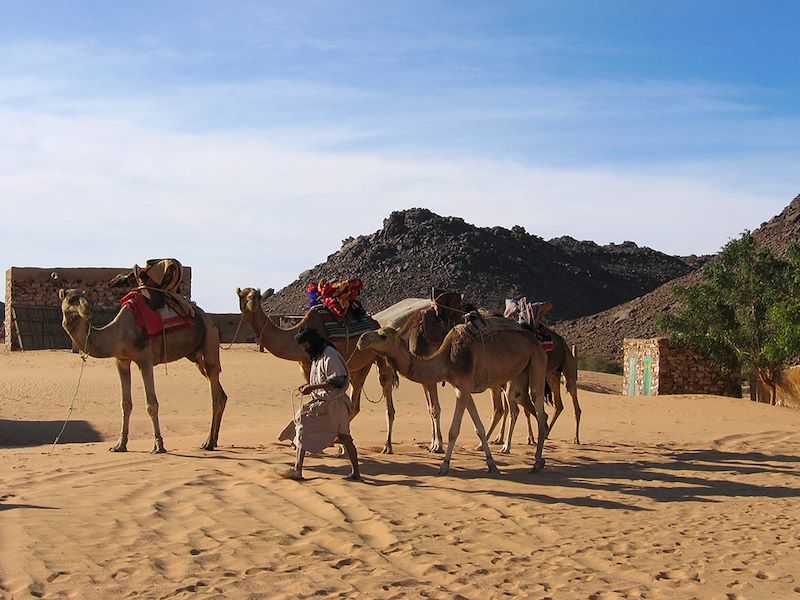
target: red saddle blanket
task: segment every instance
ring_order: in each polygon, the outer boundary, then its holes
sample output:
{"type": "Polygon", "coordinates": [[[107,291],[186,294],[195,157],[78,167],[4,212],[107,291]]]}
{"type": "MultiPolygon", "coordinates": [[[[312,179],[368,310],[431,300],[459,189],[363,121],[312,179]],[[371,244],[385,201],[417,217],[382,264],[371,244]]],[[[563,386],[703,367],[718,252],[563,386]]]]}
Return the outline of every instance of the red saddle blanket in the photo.
{"type": "Polygon", "coordinates": [[[146,299],[142,293],[137,290],[134,290],[125,295],[120,301],[120,307],[128,306],[131,308],[137,322],[145,331],[149,338],[156,337],[162,333],[183,327],[195,325],[193,317],[184,317],[179,315],[170,309],[166,309],[165,313],[152,309],[147,303],[146,299]]]}

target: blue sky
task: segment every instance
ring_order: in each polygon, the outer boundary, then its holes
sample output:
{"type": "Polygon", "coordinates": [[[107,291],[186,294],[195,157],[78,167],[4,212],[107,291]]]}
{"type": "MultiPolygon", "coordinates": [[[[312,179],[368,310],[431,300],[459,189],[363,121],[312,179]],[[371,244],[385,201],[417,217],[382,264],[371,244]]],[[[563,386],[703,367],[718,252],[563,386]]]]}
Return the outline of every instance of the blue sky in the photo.
{"type": "Polygon", "coordinates": [[[341,247],[343,238],[374,233],[392,211],[421,206],[481,226],[519,226],[546,239],[566,235],[603,244],[628,240],[671,254],[706,254],[779,213],[800,191],[799,3],[792,1],[716,1],[340,2],[0,1],[0,205],[9,226],[0,240],[1,266],[127,266],[160,256],[174,256],[193,268],[193,299],[211,312],[238,312],[235,287],[282,287],[341,247]]]}

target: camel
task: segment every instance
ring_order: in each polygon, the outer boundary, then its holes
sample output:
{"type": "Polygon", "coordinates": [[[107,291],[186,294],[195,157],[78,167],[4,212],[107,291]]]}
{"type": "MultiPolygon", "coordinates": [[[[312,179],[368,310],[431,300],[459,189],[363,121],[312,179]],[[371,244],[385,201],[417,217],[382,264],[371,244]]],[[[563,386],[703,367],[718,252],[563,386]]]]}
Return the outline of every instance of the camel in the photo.
{"type": "Polygon", "coordinates": [[[161,434],[158,415],[159,405],[155,390],[154,366],[184,358],[191,360],[210,383],[212,399],[212,415],[210,433],[202,448],[208,450],[216,449],[223,413],[228,399],[220,383],[219,334],[216,325],[200,308],[195,306],[195,326],[175,329],[151,340],[137,322],[132,309],[127,305],[122,307],[110,324],[100,328],[92,327],[92,305],[81,290],[73,289],[60,289],[59,293],[63,318],[62,325],[78,349],[92,357],[115,359],[122,390],[122,424],[118,443],[109,450],[116,452],[127,452],[130,416],[132,409],[131,384],[131,361],[138,366],[144,383],[148,413],[152,422],[154,438],[153,454],[166,452],[161,434]]]}
{"type": "MultiPolygon", "coordinates": [[[[552,394],[555,411],[548,426],[548,434],[552,431],[554,424],[563,410],[563,402],[561,396],[561,382],[562,374],[568,392],[572,398],[575,415],[576,428],[573,443],[580,444],[579,431],[581,411],[577,395],[577,378],[578,370],[576,357],[564,338],[550,328],[545,326],[554,343],[553,349],[547,353],[547,382],[552,394]]],[[[512,417],[509,426],[509,438],[516,420],[513,412],[519,410],[517,406],[509,406],[511,403],[503,403],[500,407],[495,403],[495,418],[487,436],[491,434],[498,420],[498,410],[504,424],[500,427],[498,438],[492,443],[502,443],[506,415],[511,411],[512,417]]],[[[525,410],[525,415],[528,428],[528,443],[533,445],[535,437],[531,426],[530,413],[525,410]]]]}
{"type": "MultiPolygon", "coordinates": [[[[412,354],[419,357],[428,357],[437,350],[452,327],[459,323],[465,311],[462,305],[462,295],[454,292],[438,294],[432,301],[426,301],[410,314],[405,315],[404,319],[388,323],[378,312],[375,317],[383,327],[391,326],[397,330],[397,334],[406,344],[412,354]]],[[[444,449],[440,419],[441,411],[438,395],[437,383],[422,383],[431,422],[432,435],[428,450],[437,453],[444,453],[444,449]]]]}
{"type": "Polygon", "coordinates": [[[409,380],[434,385],[442,380],[450,383],[456,389],[456,404],[449,432],[447,449],[438,474],[448,474],[453,448],[458,436],[465,409],[469,412],[485,453],[489,473],[498,473],[472,394],[509,383],[509,396],[536,413],[540,432],[533,469],[538,470],[544,467],[542,452],[546,431],[543,402],[547,358],[538,341],[532,333],[514,322],[500,317],[485,318],[485,325],[465,324],[455,326],[445,337],[439,349],[427,358],[415,356],[393,328],[384,328],[362,334],[357,345],[363,349],[370,349],[387,357],[391,365],[409,380]],[[529,390],[534,393],[534,403],[529,396],[529,390]]]}
{"type": "MultiPolygon", "coordinates": [[[[297,325],[285,329],[278,326],[265,314],[261,303],[262,297],[260,288],[236,288],[242,316],[256,335],[257,341],[272,354],[279,358],[300,363],[307,382],[311,365],[310,358],[303,348],[297,343],[294,337],[301,326],[310,326],[327,337],[322,319],[317,310],[310,310],[297,325]]],[[[395,412],[392,396],[392,389],[397,383],[397,376],[384,359],[371,350],[363,350],[356,347],[357,339],[354,335],[344,339],[331,340],[345,358],[351,373],[351,382],[352,390],[351,399],[352,407],[351,420],[360,412],[360,400],[364,382],[374,362],[378,365],[379,379],[386,402],[387,437],[381,453],[393,454],[392,435],[395,412]]],[[[375,328],[379,328],[379,323],[374,321],[375,328]]]]}

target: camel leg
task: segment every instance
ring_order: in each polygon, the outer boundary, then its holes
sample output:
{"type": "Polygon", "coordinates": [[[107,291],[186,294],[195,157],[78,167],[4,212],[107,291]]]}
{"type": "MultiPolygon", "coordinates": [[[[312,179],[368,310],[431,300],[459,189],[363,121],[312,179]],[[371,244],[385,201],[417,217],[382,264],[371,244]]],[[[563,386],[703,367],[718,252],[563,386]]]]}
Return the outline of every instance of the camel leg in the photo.
{"type": "Polygon", "coordinates": [[[115,452],[126,452],[129,433],[129,425],[132,408],[131,383],[131,360],[116,359],[116,365],[120,379],[122,395],[121,403],[122,415],[122,421],[120,435],[117,444],[108,450],[115,452]]]}
{"type": "Polygon", "coordinates": [[[198,368],[203,375],[208,379],[210,385],[212,400],[212,417],[209,435],[206,441],[202,444],[201,448],[207,450],[213,450],[217,447],[222,418],[227,402],[227,396],[221,385],[220,380],[221,367],[218,361],[208,360],[201,356],[197,363],[198,368]]]}
{"type": "MultiPolygon", "coordinates": [[[[350,420],[351,422],[360,411],[360,401],[363,388],[366,378],[373,364],[371,363],[357,372],[351,373],[351,377],[350,381],[351,387],[351,403],[350,420]]],[[[337,456],[342,457],[347,457],[347,449],[341,444],[337,442],[337,456]]]]}
{"type": "Polygon", "coordinates": [[[569,379],[565,378],[567,390],[571,397],[572,398],[575,415],[576,428],[574,442],[576,444],[580,444],[579,435],[579,431],[581,415],[581,409],[578,401],[577,388],[577,381],[574,379],[569,379]]]}
{"type": "Polygon", "coordinates": [[[534,445],[536,442],[536,437],[533,431],[531,419],[531,412],[525,407],[524,412],[525,416],[527,425],[528,435],[527,441],[528,445],[534,445]]]}
{"type": "Polygon", "coordinates": [[[506,399],[507,408],[510,413],[508,433],[506,441],[500,450],[501,454],[510,454],[511,452],[512,437],[516,422],[520,411],[518,402],[512,399],[509,393],[506,399]]]}
{"type": "MultiPolygon", "coordinates": [[[[490,438],[494,430],[502,420],[502,424],[497,439],[490,442],[493,444],[502,443],[503,431],[505,427],[505,417],[503,391],[501,387],[490,389],[493,407],[493,414],[492,421],[486,435],[487,439],[490,438]],[[497,441],[498,438],[500,442],[497,441]]],[[[477,450],[482,449],[482,444],[479,444],[475,449],[477,450]]]]}
{"type": "Polygon", "coordinates": [[[352,421],[360,411],[360,402],[362,390],[367,376],[372,365],[371,363],[367,366],[358,371],[351,373],[350,385],[352,389],[350,419],[352,421]]]}
{"type": "Polygon", "coordinates": [[[538,434],[536,447],[534,464],[531,471],[534,472],[544,469],[545,461],[542,455],[543,451],[543,446],[548,434],[547,425],[547,417],[544,407],[544,397],[546,374],[546,356],[543,361],[537,360],[535,356],[530,363],[529,372],[529,384],[528,389],[534,394],[533,407],[538,423],[538,434]]]}
{"type": "Polygon", "coordinates": [[[393,388],[396,375],[393,368],[383,359],[379,359],[377,363],[379,371],[379,381],[381,385],[386,404],[387,437],[381,453],[388,454],[393,454],[392,439],[393,425],[396,413],[393,401],[393,388]]]}
{"type": "Polygon", "coordinates": [[[470,395],[468,391],[465,393],[456,388],[456,399],[454,412],[448,436],[448,443],[444,458],[437,474],[440,475],[446,475],[448,472],[453,449],[460,431],[461,422],[463,418],[464,411],[467,404],[467,397],[470,395]]]}
{"type": "Polygon", "coordinates": [[[423,384],[426,400],[431,421],[432,433],[431,443],[428,448],[429,452],[440,453],[444,452],[444,446],[440,419],[441,417],[441,409],[438,397],[438,391],[437,384],[423,384]]]}
{"type": "Polygon", "coordinates": [[[158,402],[155,390],[154,371],[152,363],[148,362],[139,364],[145,390],[147,406],[147,411],[152,421],[154,440],[154,445],[152,453],[164,453],[166,452],[160,430],[158,413],[159,409],[158,402]]]}
{"type": "Polygon", "coordinates": [[[198,368],[202,365],[201,373],[206,376],[211,387],[211,429],[208,434],[208,438],[201,447],[205,450],[213,450],[219,441],[219,431],[222,424],[222,415],[225,411],[225,407],[228,403],[228,397],[219,380],[219,376],[222,372],[222,364],[219,359],[219,329],[212,323],[206,323],[206,334],[203,340],[203,353],[197,364],[198,368]]]}
{"type": "Polygon", "coordinates": [[[486,456],[488,473],[500,474],[500,472],[492,456],[483,424],[482,423],[472,395],[471,394],[467,396],[466,408],[472,420],[477,433],[481,441],[486,456]]]}
{"type": "Polygon", "coordinates": [[[557,371],[553,371],[547,374],[547,381],[550,387],[554,404],[554,413],[548,427],[548,433],[552,431],[554,425],[557,419],[563,410],[563,402],[561,396],[561,374],[557,371]]]}

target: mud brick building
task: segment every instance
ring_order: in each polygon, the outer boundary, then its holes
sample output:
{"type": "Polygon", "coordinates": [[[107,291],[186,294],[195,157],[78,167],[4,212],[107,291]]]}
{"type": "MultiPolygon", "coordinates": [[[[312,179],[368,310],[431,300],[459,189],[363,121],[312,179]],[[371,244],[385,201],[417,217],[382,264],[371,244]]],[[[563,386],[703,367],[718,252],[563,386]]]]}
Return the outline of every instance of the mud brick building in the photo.
{"type": "Polygon", "coordinates": [[[647,339],[627,339],[623,341],[624,364],[623,395],[708,394],[741,397],[742,393],[741,381],[738,374],[724,375],[700,353],[692,349],[683,347],[664,337],[647,339]]]}

